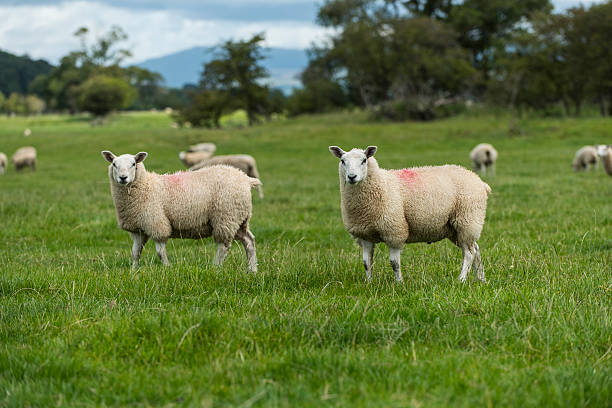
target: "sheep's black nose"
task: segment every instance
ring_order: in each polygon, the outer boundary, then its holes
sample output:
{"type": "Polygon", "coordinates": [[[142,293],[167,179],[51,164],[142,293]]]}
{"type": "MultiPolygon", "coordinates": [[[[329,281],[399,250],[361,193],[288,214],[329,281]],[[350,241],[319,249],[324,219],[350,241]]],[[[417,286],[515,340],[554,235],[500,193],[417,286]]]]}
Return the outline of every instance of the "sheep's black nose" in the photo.
{"type": "Polygon", "coordinates": [[[119,176],[120,180],[120,181],[124,182],[127,181],[127,176],[119,176]]]}
{"type": "Polygon", "coordinates": [[[349,182],[350,181],[355,181],[355,180],[357,176],[358,175],[348,175],[349,182]]]}

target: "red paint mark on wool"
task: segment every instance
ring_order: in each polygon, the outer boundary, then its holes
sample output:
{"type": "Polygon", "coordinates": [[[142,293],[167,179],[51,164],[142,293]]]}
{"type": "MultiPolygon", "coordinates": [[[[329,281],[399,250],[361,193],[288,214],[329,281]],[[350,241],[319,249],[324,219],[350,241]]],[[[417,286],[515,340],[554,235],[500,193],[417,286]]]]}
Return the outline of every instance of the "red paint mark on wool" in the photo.
{"type": "Polygon", "coordinates": [[[190,176],[190,172],[177,172],[177,173],[166,175],[164,175],[167,181],[171,186],[182,187],[184,186],[184,183],[186,179],[190,176]]]}
{"type": "Polygon", "coordinates": [[[418,175],[415,171],[408,169],[401,169],[399,170],[391,170],[391,172],[401,180],[406,183],[410,184],[416,181],[418,177],[418,175]]]}

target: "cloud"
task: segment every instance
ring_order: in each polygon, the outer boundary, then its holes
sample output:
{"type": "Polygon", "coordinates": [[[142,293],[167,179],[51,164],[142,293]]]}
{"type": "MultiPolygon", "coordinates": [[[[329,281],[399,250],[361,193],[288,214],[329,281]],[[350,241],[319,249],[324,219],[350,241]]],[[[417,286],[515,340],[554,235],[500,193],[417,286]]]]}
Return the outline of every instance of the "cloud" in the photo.
{"type": "MultiPolygon", "coordinates": [[[[77,39],[72,34],[81,26],[88,26],[95,37],[109,29],[113,25],[120,25],[129,36],[129,47],[134,53],[131,63],[200,45],[211,46],[228,39],[244,39],[258,32],[266,32],[266,47],[306,48],[314,41],[324,37],[326,31],[312,22],[296,20],[260,20],[250,21],[215,18],[211,19],[203,18],[199,15],[189,16],[182,9],[143,8],[128,8],[105,4],[113,2],[70,1],[54,4],[40,4],[0,5],[0,43],[4,49],[20,54],[27,53],[34,58],[44,58],[56,63],[63,55],[79,47],[77,39]]],[[[226,0],[226,4],[239,5],[247,0],[226,0]]],[[[290,4],[292,0],[272,0],[279,4],[290,4]]],[[[147,3],[162,3],[140,1],[142,7],[147,3]]],[[[183,1],[178,3],[196,3],[183,1]]]]}

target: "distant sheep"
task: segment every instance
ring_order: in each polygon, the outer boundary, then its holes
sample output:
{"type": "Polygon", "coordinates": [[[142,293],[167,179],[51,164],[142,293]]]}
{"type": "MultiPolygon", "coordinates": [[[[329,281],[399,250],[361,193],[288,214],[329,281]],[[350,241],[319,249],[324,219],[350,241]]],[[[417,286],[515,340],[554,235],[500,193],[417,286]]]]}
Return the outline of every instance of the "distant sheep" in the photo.
{"type": "Polygon", "coordinates": [[[203,161],[208,159],[212,157],[212,153],[206,151],[188,152],[181,151],[179,154],[179,158],[187,167],[191,167],[200,163],[203,161]]]}
{"type": "Polygon", "coordinates": [[[363,261],[367,280],[371,279],[374,245],[383,241],[389,249],[390,262],[397,281],[402,281],[400,254],[404,243],[426,242],[430,243],[447,238],[462,250],[463,259],[459,281],[465,281],[472,265],[477,279],[484,281],[485,277],[478,242],[485,221],[487,198],[492,189],[474,173],[462,167],[454,165],[420,167],[397,170],[385,170],[379,167],[374,155],[378,147],[370,145],[366,150],[356,149],[346,152],[336,146],[330,146],[329,150],[340,159],[339,169],[342,218],[347,232],[362,245],[363,261]]]}
{"type": "MultiPolygon", "coordinates": [[[[194,171],[206,167],[223,164],[224,165],[228,165],[239,169],[249,176],[255,178],[260,179],[255,160],[251,155],[222,155],[221,156],[217,156],[204,160],[193,166],[188,170],[194,171]]],[[[258,184],[257,188],[260,198],[264,197],[262,186],[258,184]]]]}
{"type": "Polygon", "coordinates": [[[212,155],[214,154],[216,150],[216,145],[213,143],[207,142],[205,143],[200,143],[193,145],[189,146],[188,152],[208,152],[212,155]]]}
{"type": "Polygon", "coordinates": [[[0,152],[0,175],[4,174],[6,171],[6,169],[8,162],[7,156],[2,152],[0,152]]]}
{"type": "Polygon", "coordinates": [[[19,148],[13,155],[11,160],[15,167],[17,171],[21,170],[25,167],[29,167],[33,170],[37,169],[36,168],[36,157],[37,153],[35,148],[30,146],[19,148]]]}
{"type": "Polygon", "coordinates": [[[32,133],[30,129],[28,128],[27,127],[24,131],[24,135],[25,137],[29,137],[31,134],[32,133]]]}
{"type": "Polygon", "coordinates": [[[590,169],[594,171],[598,163],[598,157],[596,148],[592,146],[584,146],[576,152],[572,165],[572,166],[575,171],[581,171],[590,169]]]}
{"type": "Polygon", "coordinates": [[[612,145],[599,145],[597,151],[598,154],[601,158],[604,170],[610,176],[612,176],[612,145]]]}
{"type": "Polygon", "coordinates": [[[102,155],[111,164],[108,169],[112,197],[115,205],[118,223],[121,228],[129,232],[133,241],[132,254],[132,267],[136,269],[143,247],[150,237],[155,242],[156,252],[163,264],[168,265],[166,250],[166,243],[169,238],[188,238],[197,239],[212,236],[219,246],[214,261],[216,266],[222,264],[234,239],[242,242],[245,249],[249,271],[257,272],[257,262],[254,237],[249,228],[249,223],[252,213],[251,188],[260,184],[259,180],[246,176],[243,172],[228,166],[216,166],[193,172],[183,172],[161,175],[147,171],[142,163],[148,155],[145,151],[135,155],[125,154],[117,157],[111,151],[103,151],[102,155]]]}
{"type": "Polygon", "coordinates": [[[495,165],[498,157],[498,153],[495,148],[491,145],[487,143],[478,144],[471,152],[469,156],[473,166],[474,171],[476,171],[482,174],[486,174],[489,169],[491,170],[491,175],[495,177],[495,165]]]}

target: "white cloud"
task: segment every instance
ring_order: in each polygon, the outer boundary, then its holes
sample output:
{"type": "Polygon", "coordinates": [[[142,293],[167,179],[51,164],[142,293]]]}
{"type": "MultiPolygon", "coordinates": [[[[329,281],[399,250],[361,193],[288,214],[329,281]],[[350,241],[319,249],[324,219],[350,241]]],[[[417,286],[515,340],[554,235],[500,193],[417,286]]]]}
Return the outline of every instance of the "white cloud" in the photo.
{"type": "MultiPolygon", "coordinates": [[[[131,61],[135,62],[200,45],[209,46],[217,44],[222,40],[233,39],[244,39],[257,32],[266,32],[266,47],[307,48],[312,42],[323,38],[326,30],[311,23],[296,21],[259,21],[251,22],[224,20],[209,20],[187,17],[182,13],[169,10],[142,10],[121,8],[89,1],[76,1],[50,5],[0,6],[0,42],[2,48],[19,54],[28,53],[31,57],[47,59],[56,63],[60,57],[80,46],[73,34],[81,25],[89,27],[93,35],[99,35],[107,30],[113,25],[120,25],[129,35],[129,45],[134,55],[131,61]]],[[[227,0],[231,3],[245,2],[247,0],[227,0]]],[[[277,2],[291,2],[291,0],[273,0],[277,2]]]]}

